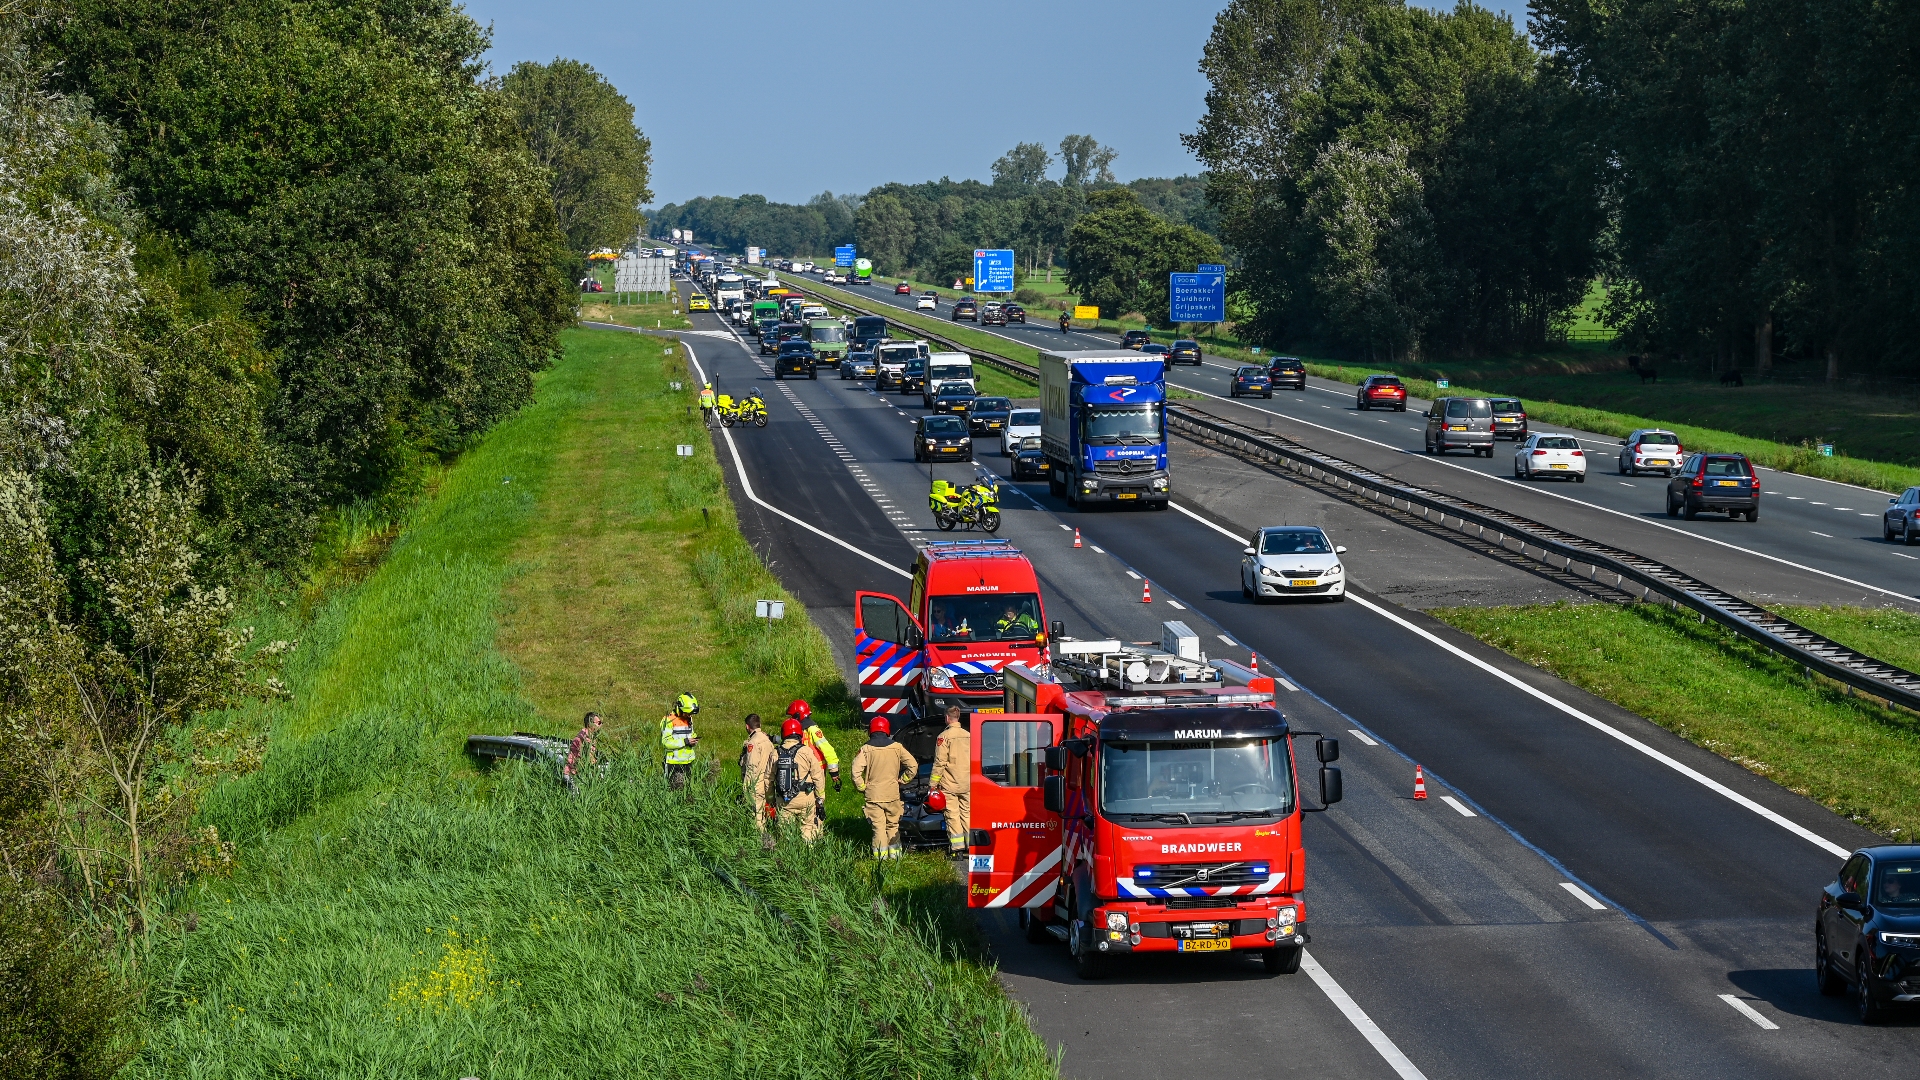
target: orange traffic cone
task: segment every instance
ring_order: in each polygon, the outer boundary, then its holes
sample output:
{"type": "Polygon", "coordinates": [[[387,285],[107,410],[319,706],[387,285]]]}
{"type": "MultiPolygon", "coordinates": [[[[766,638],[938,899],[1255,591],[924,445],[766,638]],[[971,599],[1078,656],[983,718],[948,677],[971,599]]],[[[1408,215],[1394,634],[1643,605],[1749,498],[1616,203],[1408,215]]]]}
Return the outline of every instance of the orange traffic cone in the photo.
{"type": "Polygon", "coordinates": [[[1420,765],[1416,764],[1413,800],[1427,800],[1427,794],[1423,771],[1420,765]]]}
{"type": "Polygon", "coordinates": [[[1152,599],[1151,595],[1150,582],[1143,579],[1143,590],[1142,603],[1151,603],[1152,599]]]}
{"type": "Polygon", "coordinates": [[[1074,531],[1074,539],[1073,546],[1076,550],[1082,548],[1082,541],[1080,531],[1076,528],[1074,531]]]}
{"type": "Polygon", "coordinates": [[[1257,652],[1250,652],[1250,669],[1257,674],[1259,667],[1259,658],[1257,652]]]}

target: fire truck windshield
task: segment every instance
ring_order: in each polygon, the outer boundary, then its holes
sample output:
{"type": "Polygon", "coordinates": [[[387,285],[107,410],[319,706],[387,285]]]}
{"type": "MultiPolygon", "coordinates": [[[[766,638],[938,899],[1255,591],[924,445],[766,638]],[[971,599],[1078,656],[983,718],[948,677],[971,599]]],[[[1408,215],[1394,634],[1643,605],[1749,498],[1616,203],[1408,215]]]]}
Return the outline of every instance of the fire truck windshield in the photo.
{"type": "Polygon", "coordinates": [[[1000,593],[987,595],[936,595],[930,599],[930,641],[937,642],[1031,641],[1039,636],[1041,613],[1037,594],[1000,593]]]}
{"type": "Polygon", "coordinates": [[[1293,810],[1292,772],[1286,740],[1257,739],[1208,743],[1178,742],[1104,742],[1100,748],[1101,812],[1112,821],[1154,820],[1190,824],[1213,824],[1222,819],[1284,816],[1293,810]]]}

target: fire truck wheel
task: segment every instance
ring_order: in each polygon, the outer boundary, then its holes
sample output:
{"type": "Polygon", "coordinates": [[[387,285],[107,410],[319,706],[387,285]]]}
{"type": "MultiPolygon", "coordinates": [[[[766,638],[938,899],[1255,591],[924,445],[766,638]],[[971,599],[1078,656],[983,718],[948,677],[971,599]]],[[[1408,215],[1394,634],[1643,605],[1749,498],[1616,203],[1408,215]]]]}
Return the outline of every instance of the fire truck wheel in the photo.
{"type": "MultiPolygon", "coordinates": [[[[1106,959],[1092,944],[1093,930],[1076,918],[1069,925],[1069,950],[1075,963],[1076,972],[1083,979],[1091,980],[1103,978],[1108,974],[1106,959]]],[[[1068,910],[1073,910],[1078,906],[1070,902],[1068,910]]]]}
{"type": "Polygon", "coordinates": [[[1267,975],[1296,974],[1301,964],[1305,948],[1299,946],[1294,946],[1265,950],[1261,954],[1267,975]]]}

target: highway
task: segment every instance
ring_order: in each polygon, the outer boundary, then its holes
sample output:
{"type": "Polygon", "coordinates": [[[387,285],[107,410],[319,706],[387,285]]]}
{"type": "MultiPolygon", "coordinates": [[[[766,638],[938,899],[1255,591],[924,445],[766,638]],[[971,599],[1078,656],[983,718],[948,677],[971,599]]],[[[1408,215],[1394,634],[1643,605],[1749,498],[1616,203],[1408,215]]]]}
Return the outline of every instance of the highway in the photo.
{"type": "MultiPolygon", "coordinates": [[[[1436,457],[1423,454],[1425,400],[1413,399],[1406,413],[1358,410],[1352,385],[1310,377],[1306,392],[1280,390],[1270,399],[1228,399],[1228,381],[1238,362],[1207,355],[1202,366],[1173,368],[1169,382],[1211,399],[1193,403],[1241,422],[1259,423],[1322,450],[1437,490],[1447,491],[1651,556],[1760,602],[1913,604],[1920,595],[1920,545],[1910,549],[1882,537],[1880,519],[1889,495],[1800,475],[1763,470],[1763,514],[1755,524],[1711,514],[1690,522],[1665,515],[1666,477],[1616,475],[1619,439],[1535,423],[1533,430],[1575,435],[1590,458],[1586,483],[1513,480],[1513,443],[1500,441],[1491,460],[1459,451],[1436,457]]],[[[1119,347],[1114,336],[1084,331],[1062,334],[1055,324],[978,328],[1032,347],[1085,349],[1119,347]]],[[[837,290],[857,302],[910,309],[913,298],[878,286],[837,290]]],[[[943,320],[951,314],[950,298],[938,312],[943,320]]],[[[807,286],[836,292],[806,276],[807,286]]]]}
{"type": "MultiPolygon", "coordinates": [[[[1847,849],[1876,839],[1847,820],[1645,722],[1390,601],[1365,583],[1418,576],[1407,552],[1456,563],[1478,558],[1403,528],[1407,542],[1354,544],[1352,598],[1341,604],[1255,606],[1241,599],[1234,573],[1244,528],[1277,520],[1360,519],[1363,513],[1253,468],[1215,459],[1210,468],[1243,476],[1208,486],[1246,496],[1216,508],[1189,498],[1167,513],[1071,513],[1035,482],[1003,487],[1003,536],[1025,550],[1039,571],[1049,614],[1074,634],[1156,639],[1162,619],[1185,619],[1218,654],[1243,659],[1250,648],[1287,681],[1280,704],[1298,728],[1342,736],[1347,801],[1307,824],[1310,963],[1299,975],[1267,978],[1238,957],[1136,966],[1100,983],[1078,980],[1060,947],[1027,945],[1004,915],[985,919],[1009,990],[1025,1003],[1071,1077],[1162,1076],[1171,1071],[1359,1077],[1571,1077],[1889,1075],[1920,1051],[1920,1019],[1867,1029],[1813,989],[1809,970],[1811,901],[1847,849]],[[1425,766],[1433,799],[1411,800],[1412,762],[1425,766]],[[1153,582],[1154,603],[1140,602],[1143,579],[1153,582]],[[1239,520],[1265,506],[1269,521],[1239,520]]],[[[938,536],[924,505],[930,467],[913,465],[907,438],[917,399],[875,394],[868,383],[772,380],[758,358],[711,316],[696,315],[687,343],[722,390],[765,389],[772,423],[716,437],[745,528],[780,576],[845,649],[855,589],[903,590],[914,543],[938,536]]],[[[1763,537],[1773,514],[1756,526],[1708,522],[1763,537]]],[[[981,439],[981,468],[1003,467],[981,439]]],[[[939,465],[956,480],[972,467],[939,465]]]]}

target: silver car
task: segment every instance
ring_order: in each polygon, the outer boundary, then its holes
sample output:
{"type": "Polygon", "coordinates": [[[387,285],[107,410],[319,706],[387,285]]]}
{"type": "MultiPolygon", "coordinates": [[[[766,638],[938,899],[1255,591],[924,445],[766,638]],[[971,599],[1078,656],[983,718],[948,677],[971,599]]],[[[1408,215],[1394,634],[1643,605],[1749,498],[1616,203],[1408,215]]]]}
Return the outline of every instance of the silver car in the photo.
{"type": "Polygon", "coordinates": [[[1337,601],[1344,598],[1346,578],[1340,557],[1348,548],[1334,545],[1320,528],[1311,526],[1278,526],[1263,528],[1255,533],[1243,551],[1241,570],[1243,596],[1259,601],[1283,596],[1322,597],[1337,601]]]}
{"type": "Polygon", "coordinates": [[[1493,410],[1489,398],[1443,397],[1435,399],[1426,414],[1425,453],[1446,453],[1449,449],[1470,449],[1478,456],[1492,457],[1494,447],[1493,410]]]}
{"type": "Polygon", "coordinates": [[[1676,475],[1684,459],[1684,454],[1679,437],[1671,432],[1659,429],[1636,429],[1622,442],[1618,460],[1619,475],[1638,475],[1646,470],[1670,477],[1676,475]]]}
{"type": "Polygon", "coordinates": [[[1037,437],[1042,434],[1041,423],[1041,413],[1039,409],[1019,408],[1011,412],[1002,434],[1002,451],[1005,456],[1012,457],[1023,439],[1029,437],[1037,437]]]}

